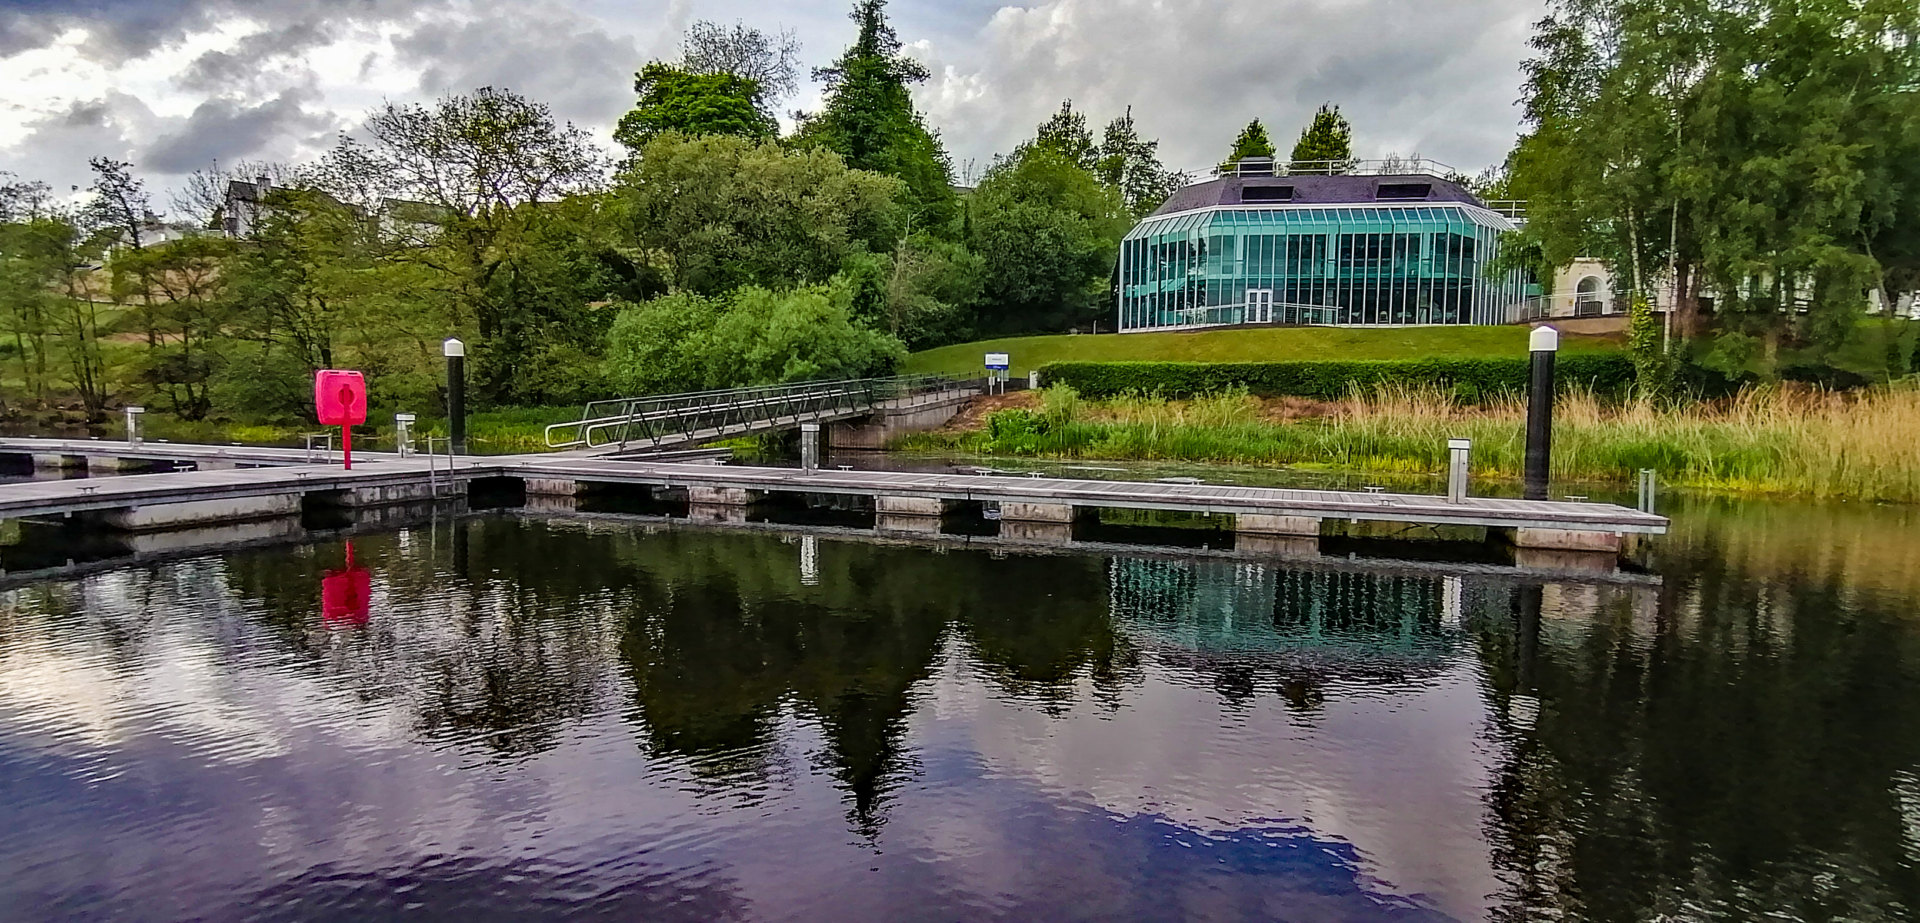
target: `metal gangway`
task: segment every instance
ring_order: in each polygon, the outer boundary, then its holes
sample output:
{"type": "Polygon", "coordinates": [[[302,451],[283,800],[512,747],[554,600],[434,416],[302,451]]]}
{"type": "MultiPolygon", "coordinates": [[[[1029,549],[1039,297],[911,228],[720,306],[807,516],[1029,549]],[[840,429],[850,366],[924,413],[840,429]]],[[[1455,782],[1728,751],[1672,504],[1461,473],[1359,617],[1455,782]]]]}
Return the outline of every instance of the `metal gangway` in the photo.
{"type": "Polygon", "coordinates": [[[814,381],[757,387],[615,399],[588,403],[578,420],[549,425],[544,432],[550,449],[625,451],[681,447],[721,438],[785,429],[809,422],[823,422],[863,416],[877,409],[909,406],[932,395],[947,395],[972,385],[941,376],[922,375],[863,379],[814,381]]]}

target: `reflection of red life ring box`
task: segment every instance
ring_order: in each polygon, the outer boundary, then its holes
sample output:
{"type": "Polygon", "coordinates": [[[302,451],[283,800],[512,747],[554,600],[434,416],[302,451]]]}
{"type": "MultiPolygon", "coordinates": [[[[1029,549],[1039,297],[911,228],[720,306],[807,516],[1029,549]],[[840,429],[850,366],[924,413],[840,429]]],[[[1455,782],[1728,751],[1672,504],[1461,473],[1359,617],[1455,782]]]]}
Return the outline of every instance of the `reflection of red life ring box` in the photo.
{"type": "Polygon", "coordinates": [[[324,425],[352,426],[364,423],[367,415],[367,395],[362,373],[357,371],[335,370],[320,370],[315,374],[315,403],[319,422],[324,425]]]}
{"type": "Polygon", "coordinates": [[[327,572],[322,579],[322,616],[324,624],[341,627],[359,627],[367,625],[370,619],[371,571],[363,567],[349,565],[346,569],[327,572]]]}

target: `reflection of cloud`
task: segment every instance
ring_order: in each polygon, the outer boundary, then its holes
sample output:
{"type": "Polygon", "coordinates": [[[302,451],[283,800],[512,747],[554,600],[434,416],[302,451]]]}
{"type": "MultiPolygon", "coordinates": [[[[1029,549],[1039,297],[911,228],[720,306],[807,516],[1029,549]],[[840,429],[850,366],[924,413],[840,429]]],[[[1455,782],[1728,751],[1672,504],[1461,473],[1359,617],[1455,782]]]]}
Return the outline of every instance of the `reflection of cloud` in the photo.
{"type": "MultiPolygon", "coordinates": [[[[1439,920],[1434,899],[1405,886],[1387,887],[1377,880],[1377,864],[1352,843],[1324,832],[1318,824],[1213,815],[1196,822],[1177,819],[1152,805],[1119,812],[1074,787],[1038,783],[999,760],[971,751],[967,740],[928,728],[939,739],[925,751],[930,776],[939,781],[899,813],[891,853],[905,853],[908,869],[884,868],[879,892],[935,891],[960,917],[1018,919],[1190,919],[1439,920]]],[[[1477,893],[1458,902],[1467,916],[1477,916],[1477,893]]]]}
{"type": "Polygon", "coordinates": [[[1230,831],[1276,819],[1296,821],[1319,836],[1354,844],[1359,865],[1392,893],[1432,895],[1442,908],[1460,917],[1476,916],[1480,897],[1497,886],[1482,835],[1483,794],[1494,775],[1493,758],[1477,741],[1486,719],[1475,662],[1465,657],[1449,661],[1441,674],[1385,697],[1360,684],[1331,688],[1311,727],[1303,727],[1270,689],[1246,708],[1225,712],[1205,679],[1161,661],[1148,667],[1149,678],[1117,712],[1080,700],[1055,719],[1032,710],[999,704],[930,733],[958,738],[953,745],[978,751],[994,775],[1026,780],[1054,793],[1082,793],[1103,809],[1124,817],[1156,813],[1201,831],[1230,831]]]}
{"type": "Polygon", "coordinates": [[[578,865],[546,858],[489,859],[461,857],[396,868],[366,869],[328,864],[317,866],[266,889],[234,908],[232,916],[249,920],[309,920],[321,915],[357,918],[415,915],[428,908],[434,918],[455,919],[472,914],[498,919],[551,917],[560,909],[597,916],[646,921],[720,921],[748,918],[746,905],[724,879],[693,878],[631,858],[602,864],[584,881],[578,865]]]}

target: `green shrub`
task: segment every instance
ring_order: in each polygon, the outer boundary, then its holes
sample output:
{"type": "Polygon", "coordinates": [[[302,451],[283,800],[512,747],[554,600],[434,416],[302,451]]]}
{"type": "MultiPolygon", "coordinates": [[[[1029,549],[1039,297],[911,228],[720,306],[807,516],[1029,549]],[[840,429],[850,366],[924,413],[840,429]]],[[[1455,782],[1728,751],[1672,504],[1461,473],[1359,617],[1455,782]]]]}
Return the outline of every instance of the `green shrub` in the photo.
{"type": "MultiPolygon", "coordinates": [[[[1289,396],[1333,400],[1346,397],[1357,388],[1368,390],[1389,385],[1446,389],[1464,401],[1479,402],[1524,393],[1529,379],[1529,360],[1524,357],[1505,358],[1438,358],[1407,360],[1320,360],[1253,363],[1130,362],[1066,362],[1047,364],[1039,370],[1045,386],[1066,385],[1088,398],[1111,397],[1131,392],[1184,398],[1238,388],[1259,397],[1289,396]]],[[[1634,380],[1634,366],[1627,354],[1574,354],[1558,356],[1557,379],[1560,389],[1581,388],[1603,396],[1624,396],[1634,380]]]]}

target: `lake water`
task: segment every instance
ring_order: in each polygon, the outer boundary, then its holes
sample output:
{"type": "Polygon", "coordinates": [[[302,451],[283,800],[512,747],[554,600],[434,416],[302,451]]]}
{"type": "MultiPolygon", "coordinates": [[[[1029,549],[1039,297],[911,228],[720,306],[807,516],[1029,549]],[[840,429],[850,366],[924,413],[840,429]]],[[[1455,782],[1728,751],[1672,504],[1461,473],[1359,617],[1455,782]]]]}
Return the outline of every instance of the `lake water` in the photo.
{"type": "Polygon", "coordinates": [[[143,564],[0,591],[0,919],[514,919],[558,915],[657,920],[1898,920],[1920,909],[1920,518],[1913,509],[1685,500],[1644,576],[1544,579],[1477,564],[1276,561],[883,542],[851,533],[698,527],[610,517],[467,516],[352,540],[285,546],[143,564]]]}

